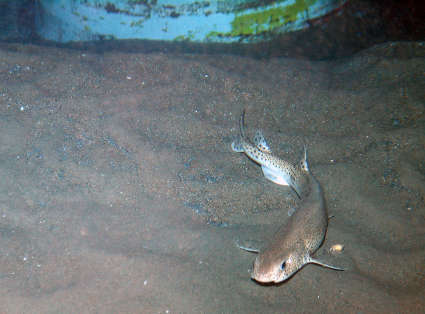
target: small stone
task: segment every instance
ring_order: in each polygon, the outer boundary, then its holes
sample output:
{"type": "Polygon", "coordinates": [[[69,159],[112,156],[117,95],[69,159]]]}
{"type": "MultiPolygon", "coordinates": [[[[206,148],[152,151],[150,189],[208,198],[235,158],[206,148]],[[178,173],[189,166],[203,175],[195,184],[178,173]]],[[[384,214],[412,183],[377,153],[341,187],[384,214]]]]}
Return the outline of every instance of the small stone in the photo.
{"type": "Polygon", "coordinates": [[[330,253],[335,254],[335,253],[337,254],[342,252],[344,248],[344,245],[340,244],[336,244],[332,246],[329,250],[330,253]]]}

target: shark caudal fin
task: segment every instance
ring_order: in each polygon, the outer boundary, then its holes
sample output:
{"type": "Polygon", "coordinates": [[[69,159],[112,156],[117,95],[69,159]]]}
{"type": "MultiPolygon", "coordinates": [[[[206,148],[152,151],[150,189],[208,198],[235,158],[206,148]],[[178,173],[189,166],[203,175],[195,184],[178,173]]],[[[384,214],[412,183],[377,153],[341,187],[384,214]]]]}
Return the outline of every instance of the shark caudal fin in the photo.
{"type": "Polygon", "coordinates": [[[240,117],[239,122],[240,135],[238,139],[234,140],[231,145],[232,150],[240,153],[245,151],[243,147],[243,141],[245,140],[244,123],[245,109],[244,109],[240,117]]]}
{"type": "Polygon", "coordinates": [[[245,109],[244,109],[240,117],[239,123],[240,133],[240,138],[232,142],[231,147],[233,151],[241,153],[241,152],[245,152],[245,150],[243,147],[243,143],[245,140],[244,123],[245,109]]]}
{"type": "Polygon", "coordinates": [[[242,139],[245,139],[244,124],[245,111],[246,111],[244,108],[239,121],[240,135],[242,139]]]}

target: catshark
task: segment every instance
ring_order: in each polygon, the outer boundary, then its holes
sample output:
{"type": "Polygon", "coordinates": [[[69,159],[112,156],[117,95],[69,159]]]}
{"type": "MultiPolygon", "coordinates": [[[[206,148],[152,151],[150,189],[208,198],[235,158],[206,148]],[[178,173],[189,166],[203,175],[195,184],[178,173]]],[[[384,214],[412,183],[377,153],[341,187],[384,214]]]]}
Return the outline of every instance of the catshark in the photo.
{"type": "Polygon", "coordinates": [[[322,244],[325,238],[328,224],[328,217],[323,194],[320,184],[310,171],[308,165],[306,148],[304,148],[304,155],[299,166],[295,166],[277,157],[272,155],[268,145],[263,136],[257,132],[253,139],[255,146],[247,140],[244,133],[244,111],[240,120],[241,138],[232,144],[233,150],[244,153],[261,165],[266,178],[278,184],[285,183],[293,188],[301,199],[299,207],[267,242],[263,249],[253,248],[239,245],[240,248],[258,254],[254,262],[251,278],[262,283],[277,283],[285,281],[307,264],[312,263],[336,270],[344,270],[343,268],[335,267],[315,259],[312,256],[322,244]]]}
{"type": "Polygon", "coordinates": [[[244,127],[244,123],[245,109],[239,119],[240,137],[232,143],[232,149],[236,152],[243,152],[251,159],[257,163],[260,164],[264,175],[267,179],[277,184],[289,186],[295,191],[299,198],[302,198],[302,194],[308,192],[308,181],[309,177],[306,175],[308,172],[308,166],[306,158],[306,149],[304,157],[296,167],[289,162],[274,155],[273,154],[263,135],[262,131],[258,130],[257,131],[253,139],[253,143],[245,136],[244,127]]]}

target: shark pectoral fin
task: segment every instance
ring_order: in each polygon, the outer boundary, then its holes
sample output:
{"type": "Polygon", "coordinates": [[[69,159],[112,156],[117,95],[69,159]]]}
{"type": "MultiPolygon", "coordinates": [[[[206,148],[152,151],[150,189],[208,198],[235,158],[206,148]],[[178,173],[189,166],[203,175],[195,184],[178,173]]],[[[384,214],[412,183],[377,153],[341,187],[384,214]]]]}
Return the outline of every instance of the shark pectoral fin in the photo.
{"type": "Polygon", "coordinates": [[[260,244],[255,242],[259,242],[254,240],[249,240],[245,241],[235,240],[235,243],[238,247],[239,248],[245,251],[255,253],[259,253],[260,251],[259,246],[260,248],[260,244]]]}
{"type": "Polygon", "coordinates": [[[320,261],[313,258],[310,258],[308,262],[311,263],[313,263],[319,265],[323,267],[332,269],[340,271],[344,271],[346,269],[330,265],[320,261]]]}
{"type": "Polygon", "coordinates": [[[241,139],[236,139],[238,140],[233,141],[231,145],[232,150],[236,152],[244,152],[244,150],[241,139]]]}
{"type": "Polygon", "coordinates": [[[262,166],[262,170],[265,177],[269,180],[276,184],[286,186],[290,186],[299,198],[301,199],[301,197],[300,193],[295,185],[288,183],[288,181],[284,176],[280,175],[276,175],[276,172],[267,167],[263,165],[262,166]]]}
{"type": "Polygon", "coordinates": [[[280,175],[276,175],[276,172],[267,167],[263,165],[262,166],[262,170],[265,177],[269,180],[279,185],[289,185],[287,181],[284,177],[280,175]]]}
{"type": "Polygon", "coordinates": [[[263,134],[261,130],[257,130],[254,136],[253,141],[257,148],[264,152],[271,153],[271,150],[266,140],[265,139],[263,134]]]}
{"type": "Polygon", "coordinates": [[[257,253],[257,255],[260,251],[258,249],[254,248],[247,247],[239,245],[238,246],[239,248],[245,251],[253,253],[257,253]]]}

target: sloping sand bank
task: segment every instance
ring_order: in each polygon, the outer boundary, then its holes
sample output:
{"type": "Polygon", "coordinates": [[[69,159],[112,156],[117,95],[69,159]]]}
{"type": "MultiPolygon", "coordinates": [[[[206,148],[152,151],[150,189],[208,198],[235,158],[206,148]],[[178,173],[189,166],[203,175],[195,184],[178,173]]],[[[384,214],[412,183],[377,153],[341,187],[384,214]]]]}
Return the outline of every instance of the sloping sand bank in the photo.
{"type": "Polygon", "coordinates": [[[0,51],[0,313],[212,313],[419,313],[424,311],[425,259],[425,78],[425,46],[421,43],[387,43],[345,60],[316,62],[290,59],[255,60],[241,57],[150,54],[97,53],[3,43],[0,51]],[[261,239],[272,233],[297,204],[297,197],[288,189],[269,182],[262,176],[261,169],[244,156],[231,152],[230,143],[238,133],[238,119],[243,108],[247,109],[247,130],[251,135],[257,127],[263,129],[275,153],[294,162],[300,158],[303,143],[307,144],[311,169],[323,186],[331,219],[326,241],[317,254],[321,259],[348,269],[342,273],[309,264],[286,283],[276,286],[262,286],[250,280],[249,272],[254,256],[237,248],[234,242],[238,239],[261,239]],[[344,244],[341,254],[331,254],[328,249],[335,244],[344,244]]]}

